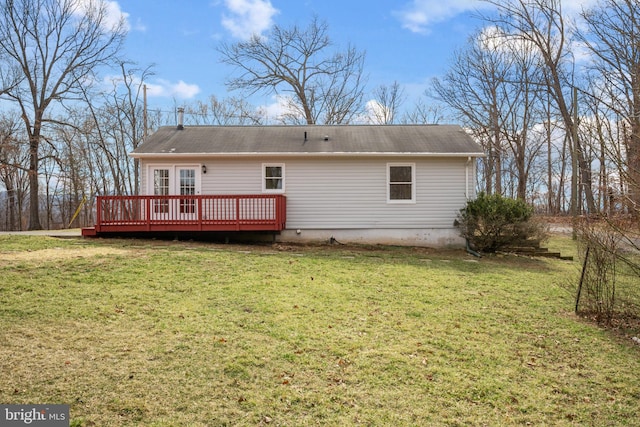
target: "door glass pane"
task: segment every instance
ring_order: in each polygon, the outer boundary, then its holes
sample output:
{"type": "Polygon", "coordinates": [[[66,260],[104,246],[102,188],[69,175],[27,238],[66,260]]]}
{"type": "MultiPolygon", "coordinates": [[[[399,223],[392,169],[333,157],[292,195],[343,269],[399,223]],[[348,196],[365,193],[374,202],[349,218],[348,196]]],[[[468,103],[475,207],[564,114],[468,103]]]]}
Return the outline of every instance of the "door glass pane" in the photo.
{"type": "Polygon", "coordinates": [[[180,195],[195,195],[195,169],[180,169],[180,195]]]}
{"type": "Polygon", "coordinates": [[[154,169],[154,195],[169,195],[169,170],[165,169],[154,169]]]}
{"type": "MultiPolygon", "coordinates": [[[[165,196],[169,195],[169,169],[153,169],[153,175],[154,195],[159,196],[165,196]]],[[[168,199],[164,198],[160,198],[158,199],[154,199],[153,208],[155,213],[168,213],[169,207],[169,203],[168,199]]]]}
{"type": "MultiPolygon", "coordinates": [[[[196,194],[196,178],[194,169],[180,169],[179,174],[179,189],[180,195],[185,195],[192,196],[196,194]]],[[[188,199],[180,199],[180,213],[195,213],[195,198],[190,198],[188,199]]]]}

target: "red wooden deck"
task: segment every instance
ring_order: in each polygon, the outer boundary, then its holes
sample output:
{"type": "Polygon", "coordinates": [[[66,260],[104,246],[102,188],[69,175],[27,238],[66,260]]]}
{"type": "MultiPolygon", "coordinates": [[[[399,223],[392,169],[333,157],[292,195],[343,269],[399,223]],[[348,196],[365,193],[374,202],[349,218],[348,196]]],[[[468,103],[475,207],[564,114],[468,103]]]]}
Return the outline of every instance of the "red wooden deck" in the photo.
{"type": "Polygon", "coordinates": [[[106,233],[176,232],[263,231],[280,231],[284,229],[286,221],[286,197],[282,195],[215,195],[177,196],[99,196],[97,200],[96,227],[82,229],[83,236],[94,236],[106,233]]]}

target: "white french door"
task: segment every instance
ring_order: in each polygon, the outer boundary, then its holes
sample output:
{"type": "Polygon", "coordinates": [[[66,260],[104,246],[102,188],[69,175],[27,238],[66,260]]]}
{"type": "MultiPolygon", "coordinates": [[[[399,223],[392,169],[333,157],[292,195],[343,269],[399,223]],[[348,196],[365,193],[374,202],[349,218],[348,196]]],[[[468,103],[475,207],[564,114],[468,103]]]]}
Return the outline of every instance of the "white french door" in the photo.
{"type": "MultiPolygon", "coordinates": [[[[159,196],[180,195],[199,195],[201,191],[200,165],[149,165],[148,194],[159,196]]],[[[167,220],[171,219],[184,220],[196,219],[197,215],[197,205],[195,199],[184,199],[175,200],[161,199],[153,200],[151,208],[151,213],[152,219],[159,220],[167,220]]]]}
{"type": "MultiPolygon", "coordinates": [[[[178,187],[177,190],[177,194],[191,196],[196,195],[196,169],[192,167],[176,167],[177,183],[178,187]]],[[[197,212],[195,199],[180,199],[179,204],[179,219],[196,219],[197,212]]]]}

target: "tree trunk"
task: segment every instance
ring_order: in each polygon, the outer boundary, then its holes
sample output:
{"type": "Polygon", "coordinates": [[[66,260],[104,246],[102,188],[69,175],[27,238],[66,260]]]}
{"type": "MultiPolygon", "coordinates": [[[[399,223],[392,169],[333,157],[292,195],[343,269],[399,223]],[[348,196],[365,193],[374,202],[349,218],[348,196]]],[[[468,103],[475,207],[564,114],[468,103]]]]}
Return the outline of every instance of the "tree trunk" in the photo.
{"type": "Polygon", "coordinates": [[[520,147],[514,158],[518,175],[517,178],[517,187],[516,194],[518,199],[525,201],[526,197],[527,188],[528,174],[526,166],[524,148],[520,147]]]}
{"type": "Polygon", "coordinates": [[[19,215],[17,215],[17,191],[13,188],[7,191],[8,202],[9,220],[9,230],[20,230],[19,219],[19,215]]]}
{"type": "Polygon", "coordinates": [[[30,203],[29,204],[29,219],[28,230],[42,230],[39,215],[40,206],[39,201],[39,155],[38,151],[39,145],[39,134],[35,133],[30,138],[29,167],[28,173],[29,177],[30,203]]]}
{"type": "Polygon", "coordinates": [[[494,164],[494,160],[493,149],[491,144],[489,144],[487,157],[484,162],[485,166],[484,168],[485,182],[485,193],[489,195],[493,194],[493,186],[494,164]]]}
{"type": "Polygon", "coordinates": [[[495,194],[503,194],[502,175],[502,154],[500,148],[496,146],[495,153],[495,164],[494,168],[495,182],[495,194]]]}
{"type": "Polygon", "coordinates": [[[582,145],[578,144],[578,158],[580,174],[580,189],[579,194],[584,194],[586,203],[587,213],[593,214],[598,212],[595,202],[592,183],[592,174],[590,162],[586,159],[582,145]]]}
{"type": "Polygon", "coordinates": [[[548,185],[547,194],[547,213],[551,215],[556,213],[553,207],[553,176],[552,147],[551,121],[549,116],[548,119],[546,132],[547,144],[547,187],[548,185]]]}
{"type": "Polygon", "coordinates": [[[561,212],[564,205],[564,201],[566,200],[565,184],[567,163],[567,145],[568,139],[566,135],[563,141],[563,145],[561,157],[561,166],[560,177],[558,187],[558,191],[556,197],[556,204],[558,212],[561,212]]]}
{"type": "Polygon", "coordinates": [[[627,159],[628,169],[629,196],[630,206],[630,213],[637,218],[640,214],[640,123],[634,121],[632,124],[632,133],[628,145],[628,161],[627,159]]]}

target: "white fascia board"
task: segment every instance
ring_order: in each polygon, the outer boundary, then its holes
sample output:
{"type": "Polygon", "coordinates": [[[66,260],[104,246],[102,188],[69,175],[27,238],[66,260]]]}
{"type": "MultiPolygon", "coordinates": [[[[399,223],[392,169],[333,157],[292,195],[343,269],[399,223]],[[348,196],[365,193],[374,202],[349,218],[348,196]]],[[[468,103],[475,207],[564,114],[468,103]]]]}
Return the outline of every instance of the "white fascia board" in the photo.
{"type": "Polygon", "coordinates": [[[486,157],[485,153],[428,153],[420,152],[416,153],[406,152],[380,152],[376,153],[366,152],[334,152],[312,153],[304,153],[284,152],[280,153],[268,152],[243,152],[241,153],[129,153],[129,157],[143,159],[160,159],[199,158],[243,157],[450,157],[470,157],[475,158],[486,157]]]}

